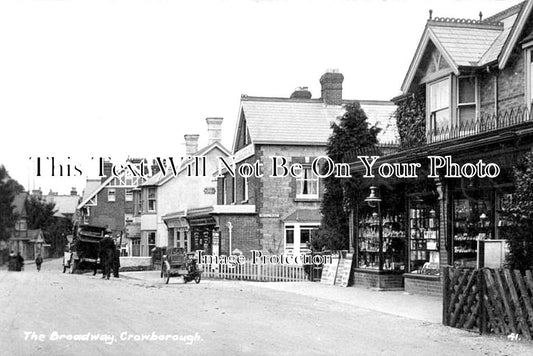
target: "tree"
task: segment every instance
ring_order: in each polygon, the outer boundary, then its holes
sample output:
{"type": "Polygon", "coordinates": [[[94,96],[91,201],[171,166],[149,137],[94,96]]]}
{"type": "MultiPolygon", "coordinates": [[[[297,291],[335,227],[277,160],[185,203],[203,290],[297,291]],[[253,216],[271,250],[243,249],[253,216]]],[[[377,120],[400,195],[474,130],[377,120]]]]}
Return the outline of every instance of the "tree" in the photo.
{"type": "Polygon", "coordinates": [[[514,168],[515,192],[511,199],[505,200],[502,205],[502,216],[509,224],[501,229],[503,238],[507,240],[509,245],[509,253],[506,261],[509,268],[522,270],[533,269],[533,162],[533,152],[528,152],[514,168]]]}
{"type": "Polygon", "coordinates": [[[50,244],[51,253],[56,255],[62,252],[66,243],[65,236],[71,232],[72,226],[70,220],[60,217],[54,216],[55,212],[55,203],[51,202],[47,202],[42,198],[35,196],[31,196],[31,198],[26,201],[26,208],[28,227],[30,229],[42,229],[45,237],[46,243],[50,244]]]}
{"type": "Polygon", "coordinates": [[[15,180],[11,179],[6,169],[3,165],[0,165],[0,240],[6,241],[10,237],[11,231],[15,224],[17,217],[13,211],[12,203],[16,195],[24,191],[23,187],[15,180]]]}
{"type": "MultiPolygon", "coordinates": [[[[324,179],[325,192],[322,200],[321,211],[323,216],[318,238],[313,241],[313,248],[318,249],[326,248],[333,250],[348,249],[348,211],[354,207],[359,198],[359,187],[363,178],[359,176],[348,178],[341,178],[330,176],[324,179]]],[[[377,135],[381,129],[369,125],[368,118],[358,102],[354,102],[346,105],[344,114],[339,119],[339,123],[332,123],[332,133],[329,138],[326,149],[327,156],[337,163],[341,163],[347,153],[365,148],[374,147],[377,143],[377,135]]]]}

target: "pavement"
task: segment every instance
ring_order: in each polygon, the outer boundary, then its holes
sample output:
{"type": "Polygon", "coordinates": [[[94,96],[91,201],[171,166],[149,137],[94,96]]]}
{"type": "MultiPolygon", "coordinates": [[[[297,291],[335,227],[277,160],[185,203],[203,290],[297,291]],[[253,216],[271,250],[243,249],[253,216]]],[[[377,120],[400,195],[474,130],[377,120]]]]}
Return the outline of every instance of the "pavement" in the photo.
{"type": "MultiPolygon", "coordinates": [[[[401,291],[381,291],[360,287],[343,287],[327,285],[316,282],[260,282],[225,280],[229,283],[242,283],[261,288],[291,293],[303,296],[318,298],[338,303],[342,303],[365,309],[426,322],[440,324],[442,320],[442,298],[411,294],[401,291]]],[[[159,271],[144,271],[140,272],[122,272],[120,276],[158,285],[162,283],[159,271]]],[[[182,278],[172,278],[170,283],[183,283],[182,278]]]]}

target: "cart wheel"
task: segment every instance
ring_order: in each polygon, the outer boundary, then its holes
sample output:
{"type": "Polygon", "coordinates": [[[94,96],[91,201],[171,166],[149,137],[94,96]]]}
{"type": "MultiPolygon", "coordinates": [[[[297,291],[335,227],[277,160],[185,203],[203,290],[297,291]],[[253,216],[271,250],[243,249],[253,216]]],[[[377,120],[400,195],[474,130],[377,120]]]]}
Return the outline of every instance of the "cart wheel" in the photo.
{"type": "Polygon", "coordinates": [[[199,273],[195,276],[194,280],[196,283],[196,284],[200,283],[201,279],[201,274],[199,273]]]}
{"type": "Polygon", "coordinates": [[[164,276],[165,284],[167,284],[169,283],[170,275],[170,266],[168,262],[166,260],[165,262],[165,267],[164,276]]]}

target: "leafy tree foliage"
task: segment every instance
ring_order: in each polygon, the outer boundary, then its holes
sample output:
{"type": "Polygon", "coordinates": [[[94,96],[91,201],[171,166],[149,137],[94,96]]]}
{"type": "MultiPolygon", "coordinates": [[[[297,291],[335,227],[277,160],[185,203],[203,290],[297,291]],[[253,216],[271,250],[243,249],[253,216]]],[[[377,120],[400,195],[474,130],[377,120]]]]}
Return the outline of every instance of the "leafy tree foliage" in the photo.
{"type": "MultiPolygon", "coordinates": [[[[348,249],[348,231],[349,209],[353,208],[359,199],[361,181],[362,177],[342,178],[331,176],[324,179],[325,192],[322,201],[321,211],[323,216],[318,238],[313,241],[313,248],[318,249],[326,248],[333,250],[348,249]]],[[[381,129],[368,125],[367,116],[358,101],[346,105],[344,114],[339,119],[339,123],[332,123],[332,133],[328,140],[326,151],[327,155],[336,163],[342,162],[345,155],[349,152],[365,148],[374,147],[377,143],[377,135],[381,129]]]]}
{"type": "Polygon", "coordinates": [[[42,229],[44,233],[46,242],[50,244],[52,254],[59,255],[63,250],[66,243],[65,236],[71,232],[72,226],[71,222],[67,219],[60,217],[55,217],[55,203],[51,202],[47,202],[42,198],[35,196],[31,196],[26,202],[26,208],[28,227],[30,229],[42,229]]]}
{"type": "Polygon", "coordinates": [[[426,138],[425,115],[425,89],[423,86],[420,92],[408,97],[397,103],[397,108],[395,112],[396,121],[400,138],[401,148],[404,149],[425,143],[426,138]]]}
{"type": "Polygon", "coordinates": [[[27,225],[29,229],[41,229],[46,230],[54,223],[55,203],[51,202],[47,202],[43,199],[37,196],[31,196],[26,202],[27,225]]]}
{"type": "Polygon", "coordinates": [[[522,270],[533,269],[533,163],[533,152],[528,152],[517,165],[514,169],[515,189],[512,200],[504,201],[502,205],[504,219],[508,221],[510,226],[502,228],[503,239],[507,239],[510,251],[506,262],[509,268],[522,270]]]}
{"type": "Polygon", "coordinates": [[[14,227],[17,217],[13,211],[13,207],[12,204],[15,196],[19,193],[23,192],[23,187],[15,180],[11,179],[6,169],[3,165],[0,165],[0,239],[5,241],[10,237],[11,229],[14,227]]]}

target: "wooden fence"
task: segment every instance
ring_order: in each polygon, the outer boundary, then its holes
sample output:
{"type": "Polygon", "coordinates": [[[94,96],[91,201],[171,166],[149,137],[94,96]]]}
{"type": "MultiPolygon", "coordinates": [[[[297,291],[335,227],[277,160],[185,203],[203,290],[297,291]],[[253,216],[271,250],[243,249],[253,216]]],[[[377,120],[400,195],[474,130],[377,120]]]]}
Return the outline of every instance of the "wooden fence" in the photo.
{"type": "Polygon", "coordinates": [[[531,271],[526,271],[524,275],[520,271],[505,269],[466,269],[446,267],[443,274],[443,321],[444,325],[470,330],[476,330],[482,333],[491,333],[507,335],[520,335],[530,340],[533,333],[533,277],[531,271]]]}
{"type": "Polygon", "coordinates": [[[284,282],[309,281],[309,277],[302,265],[263,264],[244,263],[233,266],[226,264],[203,264],[199,266],[203,269],[202,276],[209,278],[231,279],[257,281],[284,282]]]}

